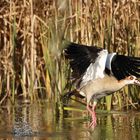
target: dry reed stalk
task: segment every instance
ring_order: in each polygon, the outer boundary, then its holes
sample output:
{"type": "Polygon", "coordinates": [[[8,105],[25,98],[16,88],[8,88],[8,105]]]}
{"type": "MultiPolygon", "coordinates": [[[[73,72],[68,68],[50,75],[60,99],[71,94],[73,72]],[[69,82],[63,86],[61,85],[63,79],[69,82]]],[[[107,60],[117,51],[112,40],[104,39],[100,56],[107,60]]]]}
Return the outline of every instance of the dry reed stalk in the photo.
{"type": "MultiPolygon", "coordinates": [[[[71,83],[66,77],[69,73],[68,67],[60,55],[63,49],[62,40],[63,37],[68,40],[84,44],[92,45],[96,45],[100,47],[108,48],[109,51],[116,51],[121,54],[140,56],[140,50],[139,46],[140,42],[140,16],[139,11],[140,1],[109,1],[105,0],[89,1],[68,0],[63,1],[49,0],[45,3],[45,1],[40,2],[37,0],[31,0],[29,1],[25,0],[13,1],[11,0],[4,3],[0,2],[1,9],[0,12],[0,51],[2,55],[0,58],[0,76],[2,80],[1,95],[1,99],[6,100],[6,94],[13,98],[13,101],[16,96],[22,96],[25,98],[29,98],[33,101],[41,97],[53,99],[56,101],[60,101],[60,95],[72,88],[71,85],[65,87],[66,83],[71,83]]],[[[132,101],[130,106],[133,106],[133,101],[136,102],[139,98],[139,89],[131,87],[127,90],[123,89],[123,99],[120,94],[115,99],[118,103],[120,107],[127,106],[127,108],[130,104],[128,99],[132,101]]],[[[102,105],[106,104],[107,108],[111,110],[113,97],[109,97],[108,101],[102,100],[102,105]]]]}
{"type": "MultiPolygon", "coordinates": [[[[73,28],[72,24],[73,26],[73,21],[71,17],[70,20],[70,27],[69,25],[70,31],[70,40],[73,41],[73,28]]],[[[72,2],[73,1],[69,0],[69,16],[72,17],[73,16],[72,11],[72,2]]]]}
{"type": "MultiPolygon", "coordinates": [[[[35,42],[34,36],[35,30],[34,32],[35,21],[35,17],[33,11],[33,2],[34,1],[30,0],[31,8],[31,18],[30,16],[31,20],[30,18],[31,22],[31,35],[32,33],[31,38],[31,48],[30,46],[31,51],[30,49],[31,55],[31,59],[30,57],[31,62],[30,67],[31,65],[31,77],[30,81],[31,79],[30,84],[31,84],[30,87],[30,93],[34,93],[35,92],[34,88],[35,90],[35,85],[36,79],[35,75],[36,65],[36,47],[34,42],[35,42]]],[[[31,96],[31,100],[33,100],[33,97],[35,98],[34,94],[32,95],[31,96]]]]}

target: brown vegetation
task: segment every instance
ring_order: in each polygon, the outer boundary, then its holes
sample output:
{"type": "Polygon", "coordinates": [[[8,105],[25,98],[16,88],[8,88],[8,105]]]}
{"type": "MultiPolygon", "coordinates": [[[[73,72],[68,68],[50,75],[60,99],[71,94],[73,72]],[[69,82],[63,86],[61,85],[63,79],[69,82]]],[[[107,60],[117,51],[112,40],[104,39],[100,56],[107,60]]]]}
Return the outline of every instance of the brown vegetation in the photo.
{"type": "MultiPolygon", "coordinates": [[[[0,104],[9,96],[14,101],[16,97],[23,97],[31,99],[33,101],[39,98],[43,99],[46,98],[54,99],[56,101],[60,101],[60,95],[67,91],[69,87],[64,88],[68,81],[66,77],[68,74],[68,68],[61,56],[62,48],[62,41],[63,37],[68,40],[84,44],[92,45],[95,44],[101,47],[107,48],[110,52],[115,51],[119,53],[127,55],[140,56],[140,50],[139,46],[140,42],[140,4],[139,0],[121,0],[123,1],[115,0],[84,0],[80,1],[76,0],[9,0],[11,1],[1,0],[0,3],[0,72],[0,104]]],[[[110,109],[112,103],[120,105],[120,108],[124,107],[135,106],[140,98],[139,95],[139,90],[135,87],[131,88],[126,87],[126,88],[112,98],[113,97],[106,98],[107,108],[110,109]]],[[[103,99],[100,103],[104,103],[103,99]]]]}

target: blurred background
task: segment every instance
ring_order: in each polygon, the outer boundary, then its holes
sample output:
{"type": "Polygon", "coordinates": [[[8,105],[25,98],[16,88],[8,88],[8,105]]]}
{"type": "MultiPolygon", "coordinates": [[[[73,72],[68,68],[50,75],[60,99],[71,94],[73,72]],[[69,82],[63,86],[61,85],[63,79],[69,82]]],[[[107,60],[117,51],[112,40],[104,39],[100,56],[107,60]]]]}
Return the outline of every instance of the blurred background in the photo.
{"type": "MultiPolygon", "coordinates": [[[[61,96],[65,93],[74,88],[71,84],[69,66],[63,57],[64,39],[81,44],[92,45],[96,45],[100,47],[108,49],[110,53],[114,51],[120,54],[132,56],[140,57],[140,0],[70,0],[1,0],[0,3],[0,104],[4,105],[9,101],[14,104],[17,99],[26,100],[30,102],[38,101],[46,99],[60,105],[61,103],[61,96]]],[[[97,108],[108,110],[115,109],[119,110],[128,109],[137,109],[140,107],[139,103],[140,99],[140,89],[135,86],[126,87],[116,94],[107,97],[101,100],[97,108]]]]}

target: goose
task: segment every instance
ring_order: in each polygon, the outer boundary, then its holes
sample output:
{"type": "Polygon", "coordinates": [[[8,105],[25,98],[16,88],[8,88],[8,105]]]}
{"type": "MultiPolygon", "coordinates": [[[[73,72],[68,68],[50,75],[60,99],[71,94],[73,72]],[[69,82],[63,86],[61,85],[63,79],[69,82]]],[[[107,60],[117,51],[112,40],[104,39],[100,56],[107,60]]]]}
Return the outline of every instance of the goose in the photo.
{"type": "Polygon", "coordinates": [[[69,97],[73,95],[74,94],[80,94],[77,96],[85,97],[87,102],[86,108],[91,116],[92,120],[88,126],[94,128],[97,124],[97,120],[95,110],[98,100],[119,90],[124,87],[124,86],[133,84],[136,85],[140,86],[140,81],[136,78],[140,78],[140,57],[134,57],[130,56],[120,55],[114,52],[113,53],[109,53],[106,49],[100,48],[96,46],[90,46],[69,42],[66,46],[64,50],[64,55],[65,57],[68,61],[72,70],[72,79],[76,89],[64,95],[65,97],[69,97]]]}

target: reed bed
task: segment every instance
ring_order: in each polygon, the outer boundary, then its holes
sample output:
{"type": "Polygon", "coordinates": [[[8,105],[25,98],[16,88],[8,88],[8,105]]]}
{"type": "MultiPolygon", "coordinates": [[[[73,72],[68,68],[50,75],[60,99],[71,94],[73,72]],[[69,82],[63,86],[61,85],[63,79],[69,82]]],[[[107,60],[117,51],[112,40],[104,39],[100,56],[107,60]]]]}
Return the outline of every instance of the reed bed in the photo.
{"type": "MultiPolygon", "coordinates": [[[[70,72],[68,64],[66,63],[62,52],[64,46],[63,39],[64,38],[70,41],[90,45],[96,45],[103,48],[107,48],[110,52],[115,51],[121,54],[132,56],[140,56],[140,50],[139,46],[140,42],[140,4],[139,0],[124,0],[120,1],[116,0],[115,1],[109,0],[84,0],[82,1],[74,0],[6,0],[1,0],[0,3],[0,66],[0,104],[6,101],[9,97],[14,104],[16,98],[28,99],[32,102],[39,99],[47,99],[55,101],[60,105],[61,103],[61,95],[73,88],[69,78],[70,72]]],[[[136,86],[126,87],[117,94],[107,97],[100,101],[99,107],[110,110],[117,105],[119,109],[125,108],[127,109],[140,107],[139,106],[140,95],[139,97],[140,90],[136,86]]]]}

